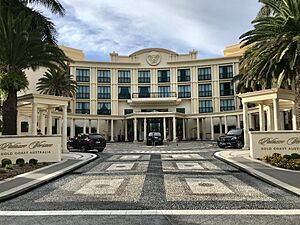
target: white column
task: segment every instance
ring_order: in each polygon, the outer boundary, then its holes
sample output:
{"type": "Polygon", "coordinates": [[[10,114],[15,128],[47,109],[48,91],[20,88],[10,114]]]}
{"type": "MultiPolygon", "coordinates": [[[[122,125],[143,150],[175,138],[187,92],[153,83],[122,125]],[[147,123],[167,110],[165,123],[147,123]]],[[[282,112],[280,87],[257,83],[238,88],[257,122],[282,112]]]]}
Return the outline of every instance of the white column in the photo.
{"type": "Polygon", "coordinates": [[[52,121],[51,108],[48,108],[47,117],[47,135],[51,135],[52,133],[52,121]]]}
{"type": "Polygon", "coordinates": [[[211,118],[211,122],[210,120],[211,124],[211,140],[214,140],[215,139],[214,134],[214,120],[212,116],[211,118]]]}
{"type": "Polygon", "coordinates": [[[265,119],[264,110],[264,106],[263,104],[259,104],[259,117],[260,131],[265,131],[265,119]]]}
{"type": "Polygon", "coordinates": [[[139,138],[137,139],[142,140],[142,120],[138,120],[138,124],[139,138]]]}
{"type": "Polygon", "coordinates": [[[225,133],[228,133],[228,125],[227,116],[225,116],[224,119],[225,129],[225,133]]]}
{"type": "Polygon", "coordinates": [[[284,112],[283,111],[279,113],[279,119],[280,117],[279,121],[280,125],[279,128],[281,130],[285,130],[284,123],[284,112]]]}
{"type": "Polygon", "coordinates": [[[70,138],[74,138],[75,136],[75,120],[76,119],[72,118],[70,120],[70,138]]]}
{"type": "Polygon", "coordinates": [[[186,132],[185,119],[183,119],[183,140],[186,140],[186,132]]]}
{"type": "Polygon", "coordinates": [[[17,134],[20,135],[21,133],[21,120],[19,111],[18,110],[17,117],[17,134]]]}
{"type": "Polygon", "coordinates": [[[88,129],[88,133],[91,133],[92,131],[92,127],[91,120],[89,118],[88,129]]]}
{"type": "Polygon", "coordinates": [[[197,118],[197,140],[200,140],[200,129],[199,118],[197,118]]]}
{"type": "Polygon", "coordinates": [[[204,122],[206,122],[205,118],[202,118],[202,132],[203,136],[202,134],[202,140],[206,140],[206,123],[204,122]]]}
{"type": "Polygon", "coordinates": [[[240,115],[237,115],[236,118],[236,128],[240,128],[240,115]]]}
{"type": "Polygon", "coordinates": [[[137,120],[138,119],[134,118],[134,143],[137,143],[138,142],[137,137],[137,120]]]}
{"type": "Polygon", "coordinates": [[[222,117],[219,117],[219,127],[220,133],[219,131],[221,137],[222,133],[222,117]]]}
{"type": "Polygon", "coordinates": [[[144,139],[143,137],[144,140],[142,141],[146,142],[147,140],[147,121],[145,117],[144,120],[144,139]]]}
{"type": "Polygon", "coordinates": [[[97,133],[100,134],[100,119],[97,119],[97,133]]]}
{"type": "Polygon", "coordinates": [[[273,99],[274,119],[274,130],[277,131],[279,130],[279,99],[277,98],[275,99],[273,99]]]}
{"type": "Polygon", "coordinates": [[[296,108],[296,104],[294,102],[292,110],[292,120],[293,130],[296,131],[297,129],[297,120],[296,117],[297,119],[296,110],[297,112],[296,108]]]}
{"type": "Polygon", "coordinates": [[[43,111],[40,111],[40,116],[39,127],[40,129],[42,134],[45,134],[45,115],[43,111]]]}
{"type": "Polygon", "coordinates": [[[254,129],[253,124],[253,118],[252,113],[250,113],[248,114],[249,120],[249,129],[252,128],[250,129],[254,129]]]}
{"type": "Polygon", "coordinates": [[[106,140],[109,141],[109,120],[106,120],[106,130],[107,128],[106,136],[106,140]]]}
{"type": "Polygon", "coordinates": [[[173,141],[176,142],[176,136],[177,138],[176,129],[176,118],[174,115],[173,120],[173,141]]]}
{"type": "Polygon", "coordinates": [[[85,135],[87,126],[86,119],[84,119],[83,124],[83,132],[85,135]]]}
{"type": "Polygon", "coordinates": [[[126,118],[125,121],[125,141],[128,141],[128,122],[126,118]]]}
{"type": "Polygon", "coordinates": [[[61,134],[62,126],[62,119],[60,116],[57,120],[57,134],[61,134]]]}
{"type": "Polygon", "coordinates": [[[244,149],[249,149],[249,133],[248,135],[249,129],[248,112],[248,107],[247,103],[243,103],[243,118],[244,134],[244,149]]]}
{"type": "Polygon", "coordinates": [[[269,131],[274,130],[274,120],[272,120],[273,116],[273,108],[270,106],[268,106],[267,117],[267,130],[269,131]]]}
{"type": "Polygon", "coordinates": [[[166,119],[167,118],[163,117],[163,127],[164,137],[164,141],[168,140],[167,139],[166,128],[166,119]]]}
{"type": "Polygon", "coordinates": [[[65,105],[63,107],[63,116],[62,131],[62,152],[68,152],[67,145],[67,110],[68,106],[66,105],[65,105]]]}
{"type": "Polygon", "coordinates": [[[31,129],[31,134],[33,135],[37,135],[37,115],[38,117],[37,105],[38,104],[34,103],[32,105],[32,114],[31,129]]]}
{"type": "Polygon", "coordinates": [[[114,142],[114,120],[111,120],[111,140],[109,141],[114,142]]]}

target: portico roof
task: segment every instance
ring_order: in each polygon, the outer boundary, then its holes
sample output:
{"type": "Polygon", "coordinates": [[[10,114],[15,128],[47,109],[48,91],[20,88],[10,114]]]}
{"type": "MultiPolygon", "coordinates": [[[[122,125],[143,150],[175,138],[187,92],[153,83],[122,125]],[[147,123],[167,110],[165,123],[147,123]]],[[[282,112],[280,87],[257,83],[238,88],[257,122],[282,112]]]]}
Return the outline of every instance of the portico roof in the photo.
{"type": "Polygon", "coordinates": [[[294,102],[296,96],[295,91],[291,90],[283,89],[272,88],[274,89],[267,89],[259,91],[243,93],[238,95],[242,100],[243,103],[252,103],[268,105],[268,104],[272,104],[274,98],[275,99],[279,99],[280,103],[287,103],[291,101],[294,102]]]}

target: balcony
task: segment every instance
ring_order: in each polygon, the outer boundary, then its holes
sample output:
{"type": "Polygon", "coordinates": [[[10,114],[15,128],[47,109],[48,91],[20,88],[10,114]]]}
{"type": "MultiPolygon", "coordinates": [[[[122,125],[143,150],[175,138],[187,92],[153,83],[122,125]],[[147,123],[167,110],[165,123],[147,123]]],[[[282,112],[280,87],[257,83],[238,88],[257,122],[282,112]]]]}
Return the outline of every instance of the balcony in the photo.
{"type": "Polygon", "coordinates": [[[149,93],[143,92],[145,93],[132,93],[132,99],[127,102],[131,105],[178,105],[181,101],[182,100],[178,99],[177,94],[176,92],[147,92],[149,93]]]}

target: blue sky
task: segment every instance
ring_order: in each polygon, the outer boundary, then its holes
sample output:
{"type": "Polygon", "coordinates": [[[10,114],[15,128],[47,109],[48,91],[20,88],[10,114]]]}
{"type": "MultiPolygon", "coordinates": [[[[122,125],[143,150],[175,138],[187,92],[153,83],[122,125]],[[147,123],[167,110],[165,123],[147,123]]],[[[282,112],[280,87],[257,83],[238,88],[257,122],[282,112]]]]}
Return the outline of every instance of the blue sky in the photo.
{"type": "Polygon", "coordinates": [[[109,61],[109,53],[115,51],[122,55],[127,55],[135,51],[144,48],[159,47],[166,48],[181,53],[187,53],[194,48],[199,51],[198,58],[205,58],[222,56],[224,47],[239,42],[238,38],[242,33],[252,28],[251,23],[260,7],[260,5],[257,0],[88,0],[60,0],[66,10],[66,15],[61,18],[56,16],[50,15],[57,27],[59,44],[71,47],[82,49],[85,53],[86,59],[97,61],[109,61]]]}

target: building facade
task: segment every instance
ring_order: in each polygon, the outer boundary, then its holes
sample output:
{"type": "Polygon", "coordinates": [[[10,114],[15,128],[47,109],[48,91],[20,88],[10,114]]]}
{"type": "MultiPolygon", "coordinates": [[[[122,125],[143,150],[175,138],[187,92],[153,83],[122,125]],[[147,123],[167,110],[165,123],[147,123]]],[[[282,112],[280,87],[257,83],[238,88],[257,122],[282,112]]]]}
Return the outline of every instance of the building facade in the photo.
{"type": "MultiPolygon", "coordinates": [[[[154,131],[161,132],[165,140],[175,140],[178,136],[179,140],[213,140],[230,129],[241,126],[242,113],[240,99],[237,97],[233,77],[239,73],[239,58],[242,52],[237,44],[224,49],[224,57],[207,59],[197,59],[197,51],[192,51],[187,54],[180,54],[166,49],[158,48],[145,49],[135,52],[128,56],[122,56],[115,52],[110,54],[111,60],[107,62],[84,61],[84,53],[80,50],[62,47],[65,52],[73,61],[70,65],[70,71],[77,83],[78,89],[76,95],[69,105],[68,118],[68,135],[73,138],[77,133],[88,132],[98,132],[104,135],[109,141],[145,141],[149,132],[154,131]]],[[[42,121],[51,114],[55,132],[60,133],[61,115],[56,109],[41,109],[39,113],[40,117],[39,124],[46,124],[42,121]]],[[[44,73],[39,72],[39,76],[28,76],[31,85],[27,92],[36,92],[36,80],[44,73]]],[[[250,126],[256,127],[255,110],[249,111],[250,126]]],[[[20,112],[20,123],[24,120],[20,112]]],[[[44,125],[41,131],[47,132],[44,125]]]]}

